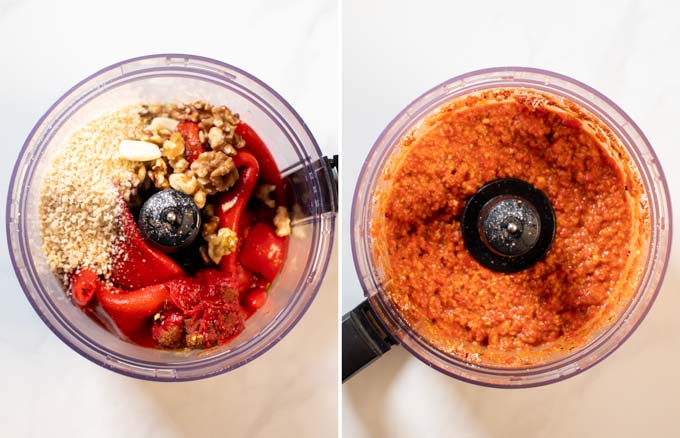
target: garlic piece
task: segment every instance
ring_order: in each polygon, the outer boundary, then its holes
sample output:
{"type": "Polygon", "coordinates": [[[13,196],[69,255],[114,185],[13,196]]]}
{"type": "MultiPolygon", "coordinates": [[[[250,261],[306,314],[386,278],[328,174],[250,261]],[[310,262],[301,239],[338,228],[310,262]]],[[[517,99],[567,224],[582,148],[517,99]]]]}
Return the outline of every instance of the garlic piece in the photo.
{"type": "Polygon", "coordinates": [[[164,117],[155,117],[150,124],[150,128],[154,130],[167,129],[170,131],[174,131],[179,123],[180,122],[172,118],[164,117]]]}
{"type": "Polygon", "coordinates": [[[131,161],[139,161],[139,162],[155,160],[161,157],[161,152],[159,148],[156,144],[143,141],[127,140],[122,140],[119,146],[119,153],[124,158],[131,161]]]}

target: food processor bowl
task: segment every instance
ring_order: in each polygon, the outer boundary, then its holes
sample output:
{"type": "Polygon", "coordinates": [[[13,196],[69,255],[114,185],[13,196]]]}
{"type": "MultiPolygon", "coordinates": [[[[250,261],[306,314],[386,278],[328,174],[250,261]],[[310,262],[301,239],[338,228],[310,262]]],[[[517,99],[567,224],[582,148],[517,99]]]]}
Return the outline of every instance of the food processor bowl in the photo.
{"type": "Polygon", "coordinates": [[[352,249],[355,266],[367,300],[343,318],[343,379],[347,378],[378,357],[395,344],[399,344],[428,365],[448,375],[464,381],[487,386],[512,388],[537,386],[559,381],[580,373],[606,358],[629,337],[642,321],[652,305],[661,285],[668,261],[671,244],[671,209],[668,188],[659,162],[649,142],[640,129],[623,110],[603,95],[586,85],[560,74],[538,69],[518,67],[504,67],[479,70],[453,78],[431,89],[407,106],[382,132],[370,152],[361,171],[354,195],[351,218],[352,249]],[[616,136],[639,173],[647,200],[652,233],[643,248],[644,273],[637,290],[614,322],[592,336],[587,344],[575,350],[552,358],[547,362],[535,365],[518,367],[499,367],[474,364],[437,349],[408,325],[385,290],[386,277],[374,255],[375,244],[370,230],[377,212],[374,196],[385,184],[384,173],[392,157],[398,156],[401,139],[437,109],[463,96],[488,89],[515,87],[527,88],[565,98],[577,104],[601,120],[616,136]]]}
{"type": "Polygon", "coordinates": [[[95,363],[122,374],[143,379],[165,381],[180,381],[204,378],[234,369],[258,357],[282,339],[298,322],[312,302],[325,274],[332,248],[337,194],[334,172],[322,154],[312,134],[295,110],[277,93],[261,81],[244,71],[216,60],[185,54],[160,54],[130,59],[107,67],[80,82],[53,104],[32,130],[21,151],[12,174],[7,203],[7,231],[9,251],[19,281],[28,299],[40,317],[57,336],[77,352],[95,363]],[[125,341],[101,327],[70,301],[48,266],[41,241],[38,211],[42,179],[52,159],[73,131],[104,113],[134,103],[172,102],[181,103],[199,99],[217,105],[225,105],[237,112],[260,136],[269,147],[288,185],[288,201],[293,210],[287,258],[282,271],[272,285],[267,303],[249,319],[243,332],[227,344],[204,350],[168,350],[145,348],[125,341]]]}

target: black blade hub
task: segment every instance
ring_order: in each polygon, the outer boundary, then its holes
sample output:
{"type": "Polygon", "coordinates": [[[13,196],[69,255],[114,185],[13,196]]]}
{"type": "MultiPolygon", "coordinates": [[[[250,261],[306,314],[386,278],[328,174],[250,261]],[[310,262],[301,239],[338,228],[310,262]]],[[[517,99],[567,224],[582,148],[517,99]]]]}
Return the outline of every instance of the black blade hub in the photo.
{"type": "Polygon", "coordinates": [[[462,231],[464,243],[471,254],[479,263],[492,270],[508,273],[516,272],[529,268],[543,258],[550,249],[555,233],[555,217],[553,209],[546,195],[525,181],[509,178],[494,180],[481,187],[468,201],[463,212],[462,223],[462,231]]]}

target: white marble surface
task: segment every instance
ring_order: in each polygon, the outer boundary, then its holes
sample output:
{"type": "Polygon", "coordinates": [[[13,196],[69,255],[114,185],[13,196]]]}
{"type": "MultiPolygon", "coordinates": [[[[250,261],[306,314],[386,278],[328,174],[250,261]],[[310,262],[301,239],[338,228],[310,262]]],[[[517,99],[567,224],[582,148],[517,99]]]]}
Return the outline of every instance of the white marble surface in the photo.
{"type": "MultiPolygon", "coordinates": [[[[445,2],[394,0],[345,0],[343,7],[343,156],[354,158],[343,162],[343,205],[348,207],[361,164],[380,131],[404,106],[427,89],[455,75],[480,68],[507,65],[524,65],[554,70],[583,81],[607,95],[627,111],[648,136],[665,169],[674,204],[680,206],[680,131],[677,124],[680,119],[680,4],[670,1],[609,1],[533,2],[521,1],[445,2]]],[[[606,437],[680,437],[677,400],[680,393],[680,320],[677,316],[680,305],[680,257],[677,234],[680,229],[677,213],[674,222],[676,236],[669,272],[655,306],[637,332],[607,360],[575,378],[543,388],[523,390],[493,390],[459,382],[430,369],[399,347],[343,385],[343,437],[606,437]]],[[[363,298],[349,254],[349,207],[343,211],[342,310],[346,313],[363,298]]]]}
{"type": "MultiPolygon", "coordinates": [[[[0,235],[0,279],[3,300],[0,309],[0,437],[62,437],[85,436],[108,437],[306,437],[335,436],[337,428],[337,254],[314,304],[296,328],[274,348],[244,368],[204,381],[175,384],[143,382],[112,373],[85,360],[57,339],[35,314],[23,294],[10,266],[4,231],[0,235]]],[[[271,85],[300,112],[326,153],[337,153],[337,2],[306,0],[297,1],[187,2],[166,0],[161,2],[124,1],[108,2],[72,1],[0,0],[0,128],[4,158],[0,163],[0,185],[3,195],[1,218],[4,222],[5,197],[14,160],[32,126],[53,101],[80,79],[116,61],[151,53],[182,52],[212,57],[243,68],[271,85]]]]}

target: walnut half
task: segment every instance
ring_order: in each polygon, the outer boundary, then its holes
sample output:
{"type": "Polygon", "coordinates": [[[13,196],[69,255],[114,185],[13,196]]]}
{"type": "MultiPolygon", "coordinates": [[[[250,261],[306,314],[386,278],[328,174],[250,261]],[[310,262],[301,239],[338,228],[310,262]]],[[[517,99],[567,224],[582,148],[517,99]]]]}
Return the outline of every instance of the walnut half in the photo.
{"type": "Polygon", "coordinates": [[[207,195],[212,195],[226,190],[235,184],[238,179],[238,171],[234,165],[232,158],[220,151],[210,151],[201,153],[198,157],[190,166],[207,195]]]}

